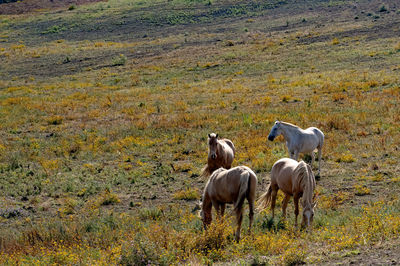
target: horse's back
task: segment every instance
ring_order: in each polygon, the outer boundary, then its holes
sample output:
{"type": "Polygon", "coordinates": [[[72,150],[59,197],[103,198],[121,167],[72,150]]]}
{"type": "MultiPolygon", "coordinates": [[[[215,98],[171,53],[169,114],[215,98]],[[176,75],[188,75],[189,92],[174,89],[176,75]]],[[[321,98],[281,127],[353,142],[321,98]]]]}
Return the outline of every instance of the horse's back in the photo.
{"type": "Polygon", "coordinates": [[[224,139],[220,140],[222,141],[228,146],[229,146],[233,153],[234,156],[235,152],[235,147],[232,141],[228,139],[224,139]]]}
{"type": "Polygon", "coordinates": [[[249,172],[249,178],[253,180],[256,185],[257,181],[257,178],[253,171],[249,168],[244,166],[239,166],[226,170],[227,169],[219,170],[221,169],[216,170],[210,178],[209,184],[206,184],[210,187],[208,189],[210,194],[219,201],[229,203],[233,203],[236,199],[243,181],[243,177],[249,172]]]}
{"type": "Polygon", "coordinates": [[[221,154],[224,158],[224,164],[223,162],[225,168],[230,168],[234,159],[235,153],[235,148],[233,144],[233,142],[228,139],[221,139],[223,140],[219,140],[219,142],[223,148],[222,147],[223,154],[221,154]]]}
{"type": "Polygon", "coordinates": [[[292,189],[293,179],[292,181],[294,171],[295,170],[299,163],[297,161],[290,158],[283,158],[274,163],[271,172],[271,185],[276,186],[283,191],[290,194],[292,193],[292,189]]]}
{"type": "Polygon", "coordinates": [[[312,132],[313,132],[314,136],[315,134],[323,143],[324,137],[324,133],[319,129],[315,127],[309,127],[311,128],[307,128],[306,130],[312,132]]]}

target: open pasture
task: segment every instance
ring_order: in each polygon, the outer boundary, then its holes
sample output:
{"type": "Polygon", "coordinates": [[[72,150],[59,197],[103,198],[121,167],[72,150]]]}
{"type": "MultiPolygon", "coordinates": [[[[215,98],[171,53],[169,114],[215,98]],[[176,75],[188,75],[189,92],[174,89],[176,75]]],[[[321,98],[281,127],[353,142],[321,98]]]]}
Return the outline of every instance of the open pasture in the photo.
{"type": "MultiPolygon", "coordinates": [[[[148,264],[213,263],[276,264],[355,262],[360,263],[388,263],[399,261],[400,194],[400,6],[395,0],[323,1],[268,1],[111,0],[59,9],[41,9],[17,15],[0,14],[0,264],[148,264]],[[266,139],[275,120],[290,122],[304,128],[316,125],[325,135],[320,179],[317,183],[319,198],[312,231],[308,233],[293,230],[293,204],[289,203],[288,220],[279,222],[280,211],[272,223],[269,211],[256,214],[252,235],[242,229],[242,241],[235,243],[233,233],[235,224],[230,215],[221,223],[213,223],[207,232],[202,231],[202,222],[192,210],[206,183],[199,175],[207,160],[207,134],[214,132],[233,141],[237,150],[233,166],[248,165],[258,176],[257,197],[263,193],[269,181],[269,173],[274,162],[288,155],[282,136],[271,142],[266,139]]],[[[243,228],[247,228],[248,219],[244,218],[243,228]]],[[[278,208],[283,197],[278,195],[278,208]]],[[[317,161],[312,168],[316,174],[317,161]]]]}

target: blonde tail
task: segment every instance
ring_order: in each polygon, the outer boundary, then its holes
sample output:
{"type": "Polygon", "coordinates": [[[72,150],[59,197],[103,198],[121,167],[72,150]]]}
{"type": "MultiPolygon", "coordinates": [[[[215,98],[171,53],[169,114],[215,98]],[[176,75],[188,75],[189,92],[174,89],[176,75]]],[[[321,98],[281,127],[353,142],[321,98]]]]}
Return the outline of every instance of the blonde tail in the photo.
{"type": "Polygon", "coordinates": [[[206,167],[205,165],[201,171],[200,178],[205,179],[207,179],[211,174],[210,170],[208,165],[206,165],[206,167]]]}
{"type": "Polygon", "coordinates": [[[272,188],[270,184],[266,192],[262,195],[261,196],[258,200],[257,207],[257,211],[261,211],[265,209],[270,205],[272,197],[272,188]]]}

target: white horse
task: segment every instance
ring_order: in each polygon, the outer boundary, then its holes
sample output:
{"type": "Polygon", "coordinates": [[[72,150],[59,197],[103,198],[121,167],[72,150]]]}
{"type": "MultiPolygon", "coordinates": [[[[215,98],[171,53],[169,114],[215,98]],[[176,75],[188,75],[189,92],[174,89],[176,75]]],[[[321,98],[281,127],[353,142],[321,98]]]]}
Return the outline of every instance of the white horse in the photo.
{"type": "Polygon", "coordinates": [[[272,141],[278,136],[282,134],[286,142],[287,147],[291,158],[297,161],[300,153],[311,154],[312,159],[311,166],[312,166],[315,160],[314,150],[318,148],[318,176],[320,176],[321,161],[322,153],[322,149],[324,141],[324,135],[322,131],[315,127],[311,127],[304,130],[292,124],[280,121],[276,121],[269,134],[268,140],[272,141]]]}

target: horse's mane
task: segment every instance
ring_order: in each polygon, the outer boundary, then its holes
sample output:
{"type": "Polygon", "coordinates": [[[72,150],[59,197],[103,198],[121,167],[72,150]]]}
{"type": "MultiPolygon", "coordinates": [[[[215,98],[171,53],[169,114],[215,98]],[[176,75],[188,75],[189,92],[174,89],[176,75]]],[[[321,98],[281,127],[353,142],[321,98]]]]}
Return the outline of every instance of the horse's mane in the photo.
{"type": "Polygon", "coordinates": [[[299,128],[299,127],[293,124],[286,122],[284,122],[280,121],[280,123],[285,125],[288,126],[295,128],[299,128]]]}
{"type": "Polygon", "coordinates": [[[312,204],[313,190],[313,179],[312,181],[313,175],[311,169],[304,161],[300,161],[298,165],[294,171],[297,177],[297,181],[299,186],[304,186],[303,193],[303,207],[307,204],[312,204]]]}
{"type": "Polygon", "coordinates": [[[219,173],[227,169],[224,169],[226,168],[221,167],[217,169],[212,172],[211,175],[212,176],[218,175],[219,173]]]}

